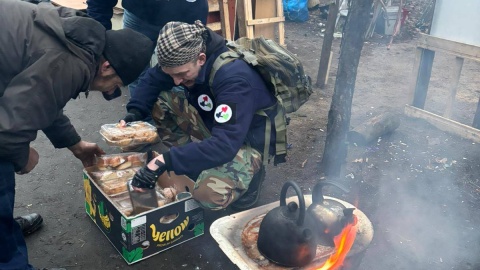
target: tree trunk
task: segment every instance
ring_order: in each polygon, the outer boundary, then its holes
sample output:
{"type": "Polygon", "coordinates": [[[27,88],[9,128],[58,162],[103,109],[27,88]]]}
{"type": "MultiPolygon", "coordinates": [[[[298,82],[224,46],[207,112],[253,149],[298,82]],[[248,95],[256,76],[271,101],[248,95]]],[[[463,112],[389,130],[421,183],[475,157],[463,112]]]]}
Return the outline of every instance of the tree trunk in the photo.
{"type": "Polygon", "coordinates": [[[339,7],[338,0],[333,3],[329,5],[329,11],[327,20],[326,24],[326,28],[324,36],[323,41],[320,60],[319,65],[316,82],[316,86],[320,88],[324,88],[327,83],[328,71],[329,71],[330,59],[332,43],[333,42],[336,23],[339,7]]]}
{"type": "Polygon", "coordinates": [[[349,129],[351,113],[351,107],[355,85],[357,70],[364,41],[364,37],[370,20],[370,12],[373,0],[352,0],[349,10],[342,41],[334,92],[328,116],[327,130],[327,134],[324,152],[321,165],[326,176],[339,176],[341,170],[341,166],[345,159],[347,154],[346,136],[349,129]]]}

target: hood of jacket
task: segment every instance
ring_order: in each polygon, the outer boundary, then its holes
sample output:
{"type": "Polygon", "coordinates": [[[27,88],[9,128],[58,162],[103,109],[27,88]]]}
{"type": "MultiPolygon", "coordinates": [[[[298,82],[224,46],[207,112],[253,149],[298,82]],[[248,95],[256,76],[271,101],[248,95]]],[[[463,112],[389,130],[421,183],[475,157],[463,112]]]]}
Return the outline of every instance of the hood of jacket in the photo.
{"type": "MultiPolygon", "coordinates": [[[[103,52],[105,45],[105,37],[106,29],[100,23],[89,17],[84,13],[73,9],[62,7],[54,7],[48,3],[39,3],[34,22],[39,27],[51,35],[56,37],[69,51],[78,57],[89,66],[92,75],[96,74],[97,64],[103,52]]],[[[94,77],[94,76],[91,77],[91,81],[94,77]]]]}
{"type": "Polygon", "coordinates": [[[212,31],[211,29],[207,28],[208,33],[208,37],[206,43],[206,54],[207,58],[208,58],[220,49],[226,46],[226,42],[225,38],[212,31]]]}

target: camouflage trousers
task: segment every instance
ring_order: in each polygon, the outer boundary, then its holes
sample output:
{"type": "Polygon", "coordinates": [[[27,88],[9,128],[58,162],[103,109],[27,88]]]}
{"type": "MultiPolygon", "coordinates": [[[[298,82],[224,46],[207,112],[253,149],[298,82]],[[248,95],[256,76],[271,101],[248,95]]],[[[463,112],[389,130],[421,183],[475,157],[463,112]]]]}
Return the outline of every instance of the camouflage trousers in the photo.
{"type": "MultiPolygon", "coordinates": [[[[226,163],[220,166],[202,171],[196,180],[192,194],[194,199],[198,202],[205,208],[213,210],[220,210],[225,208],[230,204],[242,196],[246,191],[253,177],[260,169],[262,165],[262,156],[258,151],[247,145],[243,145],[238,152],[232,161],[226,163]]],[[[157,126],[158,133],[163,143],[169,146],[180,146],[188,143],[192,143],[192,137],[200,141],[211,137],[211,133],[206,127],[197,110],[191,105],[187,101],[183,93],[168,91],[163,91],[160,95],[158,100],[154,106],[152,112],[152,116],[157,126]]]]}

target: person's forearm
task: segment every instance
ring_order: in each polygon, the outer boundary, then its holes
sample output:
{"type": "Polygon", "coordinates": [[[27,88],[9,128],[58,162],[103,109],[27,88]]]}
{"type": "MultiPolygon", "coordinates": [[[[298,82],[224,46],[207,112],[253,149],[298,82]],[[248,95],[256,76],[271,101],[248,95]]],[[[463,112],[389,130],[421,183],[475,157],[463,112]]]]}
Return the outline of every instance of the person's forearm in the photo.
{"type": "Polygon", "coordinates": [[[75,155],[75,154],[79,154],[82,150],[81,143],[81,141],[73,145],[68,147],[69,150],[75,155]]]}
{"type": "Polygon", "coordinates": [[[56,148],[62,148],[69,147],[76,144],[81,141],[81,138],[73,126],[68,118],[61,112],[59,115],[51,125],[46,128],[42,130],[54,146],[56,148]]]}

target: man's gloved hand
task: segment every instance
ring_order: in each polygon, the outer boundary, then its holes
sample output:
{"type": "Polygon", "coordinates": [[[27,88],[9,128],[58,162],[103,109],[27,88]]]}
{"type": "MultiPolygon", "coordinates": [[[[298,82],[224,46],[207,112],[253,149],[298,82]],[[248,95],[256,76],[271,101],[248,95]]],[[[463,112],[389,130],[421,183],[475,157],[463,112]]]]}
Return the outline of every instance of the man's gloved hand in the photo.
{"type": "Polygon", "coordinates": [[[123,120],[128,123],[128,122],[132,122],[142,120],[143,118],[140,112],[134,109],[128,111],[124,118],[121,120],[123,120]]]}
{"type": "Polygon", "coordinates": [[[160,161],[156,159],[155,164],[159,167],[155,170],[152,170],[146,166],[139,170],[134,176],[131,183],[133,187],[144,188],[153,189],[155,186],[157,180],[166,170],[166,165],[160,161]]]}
{"type": "Polygon", "coordinates": [[[129,122],[134,122],[136,119],[136,115],[133,113],[128,112],[122,120],[123,120],[128,123],[129,122]]]}

